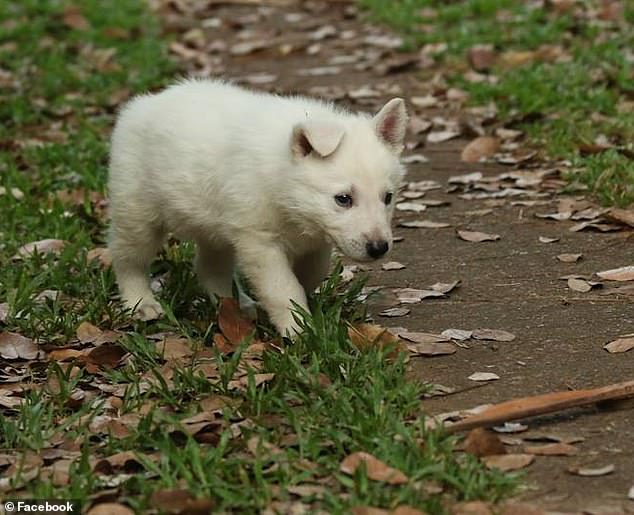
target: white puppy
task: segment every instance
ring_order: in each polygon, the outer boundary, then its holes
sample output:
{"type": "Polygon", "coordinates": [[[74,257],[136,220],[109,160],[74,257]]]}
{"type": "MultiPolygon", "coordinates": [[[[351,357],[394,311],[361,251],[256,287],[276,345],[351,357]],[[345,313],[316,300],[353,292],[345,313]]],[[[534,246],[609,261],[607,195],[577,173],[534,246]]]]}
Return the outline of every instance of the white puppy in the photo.
{"type": "Polygon", "coordinates": [[[123,302],[142,319],[157,318],[163,311],[149,288],[148,268],[168,233],[197,242],[196,270],[207,292],[223,297],[231,296],[234,265],[243,273],[280,333],[293,335],[298,330],[292,314],[292,301],[308,310],[306,294],[314,290],[328,273],[333,245],[350,258],[363,261],[382,257],[393,244],[390,225],[395,194],[405,173],[398,156],[402,150],[407,118],[403,100],[393,98],[374,117],[346,112],[327,103],[300,97],[289,98],[253,92],[219,81],[193,80],[180,83],[154,95],[136,97],[122,110],[113,133],[109,181],[112,221],[109,244],[123,302]]]}

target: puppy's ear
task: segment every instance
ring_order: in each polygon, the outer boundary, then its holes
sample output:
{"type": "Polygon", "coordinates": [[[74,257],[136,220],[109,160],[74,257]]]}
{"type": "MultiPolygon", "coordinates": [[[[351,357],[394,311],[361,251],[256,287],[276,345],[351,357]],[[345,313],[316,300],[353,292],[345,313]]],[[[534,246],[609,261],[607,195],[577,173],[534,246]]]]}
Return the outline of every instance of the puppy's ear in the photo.
{"type": "Polygon", "coordinates": [[[402,152],[408,117],[403,99],[399,98],[394,98],[385,104],[383,108],[376,114],[372,120],[374,124],[376,133],[380,140],[390,147],[394,153],[399,154],[402,152]]]}
{"type": "Polygon", "coordinates": [[[335,152],[342,140],[345,132],[344,127],[334,122],[322,121],[307,121],[294,126],[291,138],[291,148],[293,155],[297,158],[301,158],[305,157],[312,152],[321,157],[326,157],[335,152]]]}

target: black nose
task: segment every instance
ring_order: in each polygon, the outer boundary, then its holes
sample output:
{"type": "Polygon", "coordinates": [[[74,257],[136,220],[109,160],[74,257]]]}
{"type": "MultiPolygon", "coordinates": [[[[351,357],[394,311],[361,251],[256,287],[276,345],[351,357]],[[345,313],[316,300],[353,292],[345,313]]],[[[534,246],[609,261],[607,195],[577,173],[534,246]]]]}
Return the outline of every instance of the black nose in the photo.
{"type": "Polygon", "coordinates": [[[366,244],[366,250],[368,255],[373,258],[377,259],[384,255],[388,251],[389,247],[388,242],[383,240],[379,240],[375,241],[371,241],[366,244]]]}

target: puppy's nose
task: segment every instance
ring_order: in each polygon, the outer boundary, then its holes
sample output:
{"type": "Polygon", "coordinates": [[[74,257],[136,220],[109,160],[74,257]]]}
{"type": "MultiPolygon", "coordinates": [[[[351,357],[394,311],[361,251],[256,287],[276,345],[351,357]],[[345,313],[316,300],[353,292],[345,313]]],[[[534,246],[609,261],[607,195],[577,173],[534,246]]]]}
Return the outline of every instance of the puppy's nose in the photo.
{"type": "Polygon", "coordinates": [[[378,240],[374,241],[366,242],[366,250],[368,255],[373,258],[377,259],[384,255],[389,249],[389,245],[387,241],[383,240],[378,240]]]}

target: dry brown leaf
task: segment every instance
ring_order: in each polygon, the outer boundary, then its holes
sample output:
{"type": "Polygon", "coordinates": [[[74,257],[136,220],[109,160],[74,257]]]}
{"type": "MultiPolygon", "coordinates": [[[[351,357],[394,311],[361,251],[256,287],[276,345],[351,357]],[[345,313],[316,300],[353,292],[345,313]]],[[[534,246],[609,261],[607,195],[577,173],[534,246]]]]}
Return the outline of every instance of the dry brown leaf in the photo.
{"type": "Polygon", "coordinates": [[[445,342],[450,339],[438,334],[433,333],[417,332],[409,331],[405,329],[400,329],[392,329],[392,332],[396,334],[400,337],[411,342],[416,343],[428,343],[445,342]]]}
{"type": "Polygon", "coordinates": [[[103,331],[88,321],[84,321],[77,327],[76,334],[77,338],[84,344],[94,342],[102,335],[103,331]]]}
{"type": "Polygon", "coordinates": [[[444,297],[444,293],[431,289],[425,289],[425,290],[410,288],[398,288],[393,290],[393,291],[400,303],[407,304],[412,304],[420,302],[426,298],[435,297],[444,297]]]}
{"type": "Polygon", "coordinates": [[[74,5],[68,5],[64,8],[62,20],[65,26],[74,30],[84,31],[90,29],[90,24],[83,14],[78,6],[74,5]]]}
{"type": "Polygon", "coordinates": [[[611,208],[607,215],[608,218],[617,222],[625,224],[631,227],[634,227],[634,209],[627,209],[611,208]]]}
{"type": "Polygon", "coordinates": [[[459,238],[465,241],[472,242],[477,242],[496,241],[500,239],[500,236],[496,234],[489,234],[477,231],[457,230],[457,234],[459,238]]]}
{"type": "Polygon", "coordinates": [[[196,514],[211,513],[215,505],[214,501],[209,498],[196,498],[190,491],[183,489],[177,489],[175,490],[161,490],[153,492],[150,498],[150,504],[163,513],[174,514],[196,514]]]}
{"type": "Polygon", "coordinates": [[[496,468],[504,472],[512,471],[524,468],[530,465],[534,461],[535,456],[531,454],[503,454],[501,455],[494,455],[483,457],[482,460],[487,468],[496,468]]]}
{"type": "Polygon", "coordinates": [[[68,361],[78,358],[84,355],[84,351],[69,348],[67,349],[58,349],[50,351],[47,356],[50,361],[57,361],[61,362],[68,361]]]}
{"type": "Polygon", "coordinates": [[[399,262],[395,261],[392,261],[382,264],[382,269],[385,271],[400,270],[405,268],[407,267],[403,264],[399,262]]]}
{"type": "Polygon", "coordinates": [[[16,333],[10,332],[2,332],[0,335],[0,357],[7,359],[15,359],[32,360],[37,358],[40,352],[37,344],[31,339],[16,333]]]}
{"type": "Polygon", "coordinates": [[[490,504],[480,501],[470,501],[456,504],[451,507],[451,515],[494,515],[494,513],[490,505],[490,504]]]}
{"type": "Polygon", "coordinates": [[[34,253],[43,254],[52,253],[56,254],[60,252],[66,244],[66,241],[57,239],[45,239],[25,244],[20,247],[17,252],[13,257],[13,259],[22,259],[31,255],[34,253]]]}
{"type": "Polygon", "coordinates": [[[476,45],[468,49],[467,56],[470,66],[477,71],[484,71],[489,69],[496,63],[497,55],[492,44],[480,44],[480,45],[476,45]]]}
{"type": "Polygon", "coordinates": [[[481,382],[482,381],[491,381],[500,379],[500,378],[497,374],[489,372],[475,372],[468,377],[469,380],[481,382]]]}
{"type": "Polygon", "coordinates": [[[521,66],[532,62],[538,57],[537,52],[533,51],[508,51],[502,53],[499,57],[499,63],[503,66],[507,68],[513,68],[521,66]]]}
{"type": "Polygon", "coordinates": [[[463,341],[471,338],[473,334],[473,331],[460,329],[456,329],[450,328],[452,329],[447,329],[441,332],[441,336],[452,340],[463,341]]]}
{"type": "Polygon", "coordinates": [[[589,467],[573,466],[567,469],[570,473],[581,476],[588,477],[593,477],[602,476],[610,474],[615,471],[615,467],[612,463],[603,467],[593,468],[589,467]]]}
{"type": "Polygon", "coordinates": [[[623,337],[615,340],[606,344],[603,348],[610,353],[623,353],[628,351],[634,349],[634,337],[623,337]]]}
{"type": "Polygon", "coordinates": [[[582,257],[582,253],[565,253],[563,254],[557,255],[557,259],[561,262],[566,263],[575,263],[579,261],[582,257]]]}
{"type": "Polygon", "coordinates": [[[468,163],[476,163],[480,161],[484,158],[488,158],[497,152],[500,144],[497,138],[489,136],[479,136],[465,146],[461,153],[461,160],[468,163]]]}
{"type": "Polygon", "coordinates": [[[190,357],[194,354],[191,343],[186,338],[174,337],[168,337],[157,343],[156,346],[157,351],[162,355],[164,360],[171,360],[190,357]]]}
{"type": "Polygon", "coordinates": [[[540,236],[539,239],[540,243],[552,243],[557,242],[561,239],[560,238],[552,237],[548,237],[540,236]]]}
{"type": "Polygon", "coordinates": [[[444,142],[459,136],[461,132],[453,130],[444,130],[440,131],[436,131],[428,133],[426,138],[428,143],[439,143],[444,142]]]}
{"type": "Polygon", "coordinates": [[[386,329],[378,325],[365,323],[348,326],[348,335],[353,345],[360,350],[365,351],[375,347],[386,348],[393,348],[395,353],[407,351],[406,346],[396,336],[386,329]]]}
{"type": "Polygon", "coordinates": [[[598,274],[596,275],[602,279],[613,281],[630,281],[634,280],[634,265],[631,265],[596,273],[598,274]]]}
{"type": "Polygon", "coordinates": [[[458,350],[455,345],[449,342],[423,342],[425,343],[408,344],[407,347],[410,352],[415,355],[428,356],[448,355],[453,354],[458,350]]]}
{"type": "Polygon", "coordinates": [[[383,310],[378,313],[379,316],[388,317],[399,317],[408,315],[412,311],[408,308],[404,307],[394,307],[392,308],[388,308],[383,310]]]}
{"type": "Polygon", "coordinates": [[[400,202],[395,205],[395,207],[398,211],[411,212],[419,213],[425,211],[427,208],[427,206],[421,203],[411,202],[400,202]]]}
{"type": "Polygon", "coordinates": [[[480,457],[492,455],[502,455],[507,453],[506,448],[497,435],[487,429],[479,428],[475,428],[469,432],[465,439],[463,447],[465,452],[480,457]]]}
{"type": "Polygon", "coordinates": [[[107,344],[106,345],[102,345],[91,350],[84,358],[87,363],[94,365],[98,367],[114,368],[121,363],[121,361],[127,353],[121,346],[107,344]]]}
{"type": "Polygon", "coordinates": [[[394,485],[408,483],[409,479],[404,473],[399,470],[389,466],[369,453],[363,452],[356,452],[349,455],[341,462],[340,469],[343,472],[350,475],[354,475],[356,471],[360,466],[365,465],[368,478],[372,480],[379,481],[394,485]]]}
{"type": "Polygon", "coordinates": [[[589,292],[592,288],[592,285],[587,281],[582,279],[574,278],[569,278],[567,282],[568,286],[571,290],[583,293],[589,292]]]}
{"type": "Polygon", "coordinates": [[[516,337],[514,334],[507,331],[495,329],[474,329],[471,336],[475,339],[482,340],[488,340],[502,342],[510,342],[516,339],[516,337]]]}
{"type": "Polygon", "coordinates": [[[526,446],[524,450],[529,454],[548,456],[571,456],[577,454],[578,450],[575,446],[561,442],[560,442],[531,446],[526,446]]]}
{"type": "Polygon", "coordinates": [[[451,291],[460,284],[460,280],[456,280],[449,283],[443,283],[439,282],[432,285],[429,287],[433,290],[445,294],[449,293],[451,291]]]}
{"type": "Polygon", "coordinates": [[[132,509],[122,504],[116,503],[101,503],[92,507],[85,515],[134,515],[135,513],[132,509]]]}
{"type": "Polygon", "coordinates": [[[235,346],[237,346],[246,338],[252,335],[255,330],[254,324],[241,313],[239,305],[235,299],[229,298],[221,298],[218,318],[218,323],[222,332],[229,342],[235,346]]]}
{"type": "Polygon", "coordinates": [[[425,220],[415,220],[413,221],[409,221],[401,222],[398,224],[400,227],[411,228],[428,228],[432,229],[443,228],[451,227],[451,224],[447,223],[440,222],[436,222],[425,220]]]}

